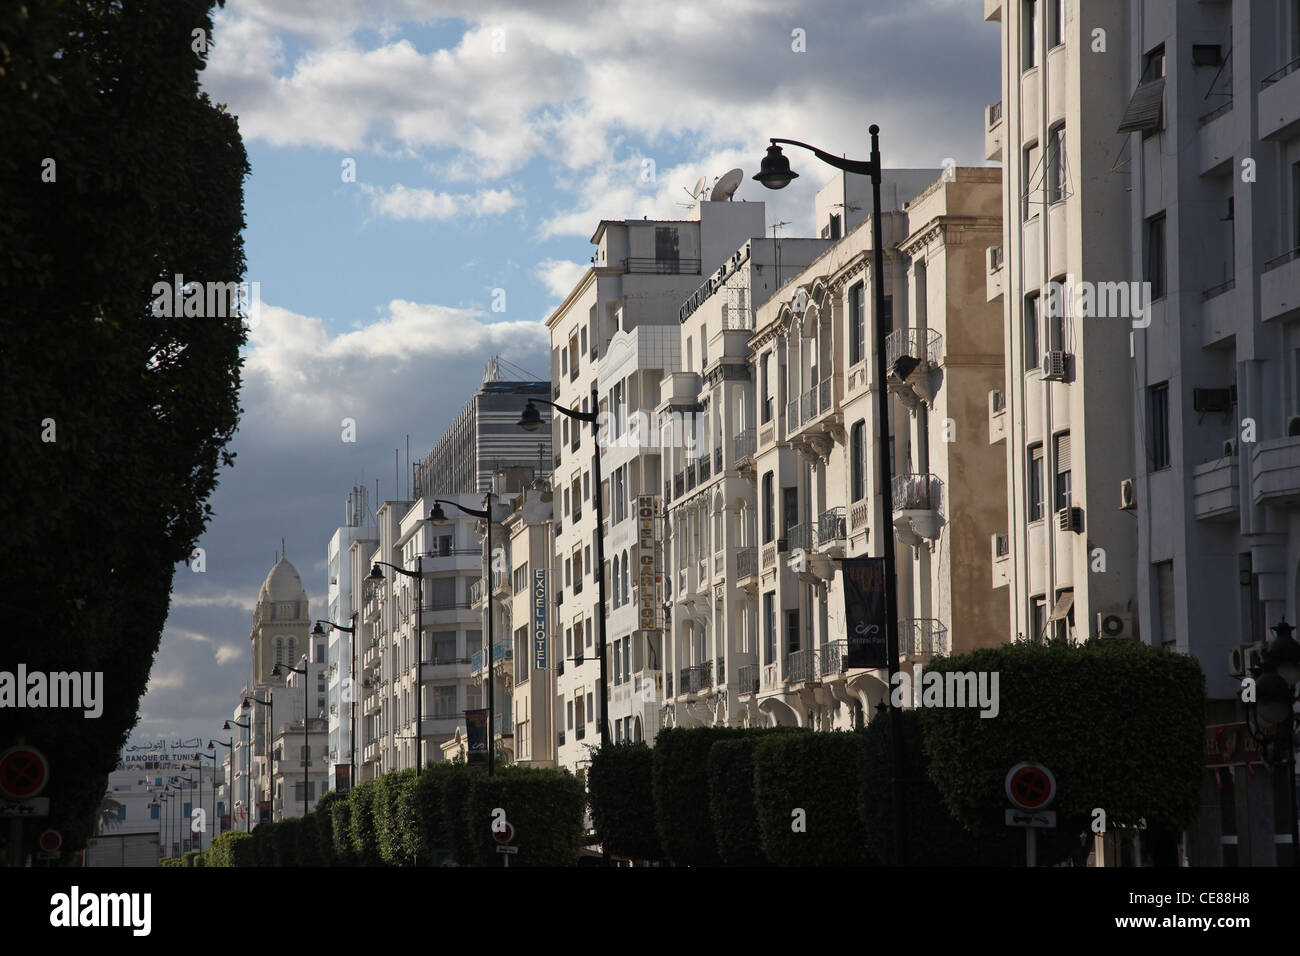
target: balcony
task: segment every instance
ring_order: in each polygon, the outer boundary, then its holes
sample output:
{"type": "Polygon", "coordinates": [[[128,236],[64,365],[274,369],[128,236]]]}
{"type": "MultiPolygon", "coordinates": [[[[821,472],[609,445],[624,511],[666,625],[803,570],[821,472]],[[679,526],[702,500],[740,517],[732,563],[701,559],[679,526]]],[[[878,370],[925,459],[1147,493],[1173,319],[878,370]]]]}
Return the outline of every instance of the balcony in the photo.
{"type": "Polygon", "coordinates": [[[1001,443],[1005,440],[1007,433],[1007,412],[1005,394],[1001,389],[990,390],[988,397],[989,411],[988,425],[990,445],[1001,443]]]}
{"type": "Polygon", "coordinates": [[[775,562],[776,554],[776,547],[775,543],[766,543],[762,549],[762,566],[765,568],[772,566],[775,562]]]}
{"type": "MultiPolygon", "coordinates": [[[[513,646],[508,643],[502,642],[493,645],[492,660],[494,664],[513,659],[513,646]]],[[[484,669],[484,651],[480,650],[471,657],[471,673],[477,673],[484,669]]]]}
{"type": "Polygon", "coordinates": [[[1195,466],[1192,471],[1192,489],[1194,513],[1198,520],[1237,517],[1240,505],[1239,480],[1239,459],[1235,454],[1195,466]]]}
{"type": "Polygon", "coordinates": [[[713,683],[712,677],[713,661],[707,661],[702,663],[681,669],[678,693],[682,695],[690,695],[712,691],[713,683]]]}
{"type": "Polygon", "coordinates": [[[891,391],[897,393],[907,407],[915,408],[918,402],[925,402],[928,406],[933,402],[934,388],[930,380],[930,372],[940,364],[942,336],[934,330],[913,328],[899,328],[888,334],[886,342],[886,353],[887,375],[891,391]]]}
{"type": "Polygon", "coordinates": [[[707,481],[711,476],[711,460],[707,452],[696,460],[696,467],[698,474],[698,479],[700,483],[707,481]]]}
{"type": "Polygon", "coordinates": [[[743,431],[734,438],[733,448],[736,466],[740,467],[744,462],[752,462],[756,449],[756,431],[752,426],[743,431]]]}
{"type": "Polygon", "coordinates": [[[992,585],[994,589],[1009,586],[1010,577],[1009,538],[1007,534],[996,533],[991,536],[991,550],[992,585]]]}
{"type": "Polygon", "coordinates": [[[850,512],[850,521],[851,527],[854,533],[867,529],[869,524],[872,510],[870,502],[866,500],[862,500],[852,505],[850,512]]]}
{"type": "Polygon", "coordinates": [[[892,481],[892,505],[895,530],[899,539],[915,547],[920,544],[920,539],[937,539],[942,523],[942,481],[932,474],[905,474],[895,476],[892,481]]]}
{"type": "Polygon", "coordinates": [[[812,550],[814,543],[813,525],[809,523],[803,523],[789,528],[786,533],[786,540],[788,544],[788,550],[801,549],[805,551],[812,550]]]}
{"type": "Polygon", "coordinates": [[[785,675],[788,683],[796,683],[815,682],[819,678],[818,665],[818,652],[814,649],[806,649],[789,653],[786,659],[785,675]]]}
{"type": "Polygon", "coordinates": [[[798,399],[788,402],[786,412],[786,431],[787,435],[797,429],[800,421],[799,416],[799,412],[800,404],[798,399]]]}
{"type": "Polygon", "coordinates": [[[1003,157],[1003,145],[1004,129],[1002,104],[1000,100],[999,102],[988,105],[986,113],[985,148],[986,160],[994,162],[1001,162],[1003,157]]]}
{"type": "Polygon", "coordinates": [[[1258,113],[1258,137],[1264,140],[1284,140],[1291,139],[1300,120],[1300,56],[1263,78],[1257,99],[1258,113]]]}
{"type": "Polygon", "coordinates": [[[1264,262],[1260,283],[1260,316],[1264,321],[1286,318],[1293,318],[1300,313],[1300,247],[1296,247],[1264,262]]]}
{"type": "Polygon", "coordinates": [[[816,548],[823,550],[837,549],[842,552],[846,537],[846,527],[845,510],[841,505],[822,512],[818,517],[816,548]]]}
{"type": "Polygon", "coordinates": [[[685,470],[685,474],[686,490],[689,492],[695,488],[697,481],[697,470],[694,462],[688,464],[685,470]]]}
{"type": "Polygon", "coordinates": [[[748,579],[756,579],[758,571],[757,564],[757,547],[752,545],[739,548],[736,552],[736,583],[743,586],[748,579]]]}
{"type": "Polygon", "coordinates": [[[469,587],[469,604],[472,608],[482,605],[484,582],[482,578],[471,581],[469,587]]]}
{"type": "Polygon", "coordinates": [[[1005,276],[1004,267],[1004,249],[1002,245],[988,248],[987,254],[988,258],[986,280],[986,301],[993,302],[1003,297],[1005,276]]]}
{"type": "Polygon", "coordinates": [[[937,654],[946,654],[948,650],[947,627],[937,619],[921,618],[899,620],[899,655],[914,659],[925,659],[937,654]]]}
{"type": "Polygon", "coordinates": [[[701,268],[701,260],[697,258],[693,259],[662,259],[650,257],[627,257],[622,260],[622,266],[625,274],[678,275],[699,275],[701,268]]]}
{"type": "Polygon", "coordinates": [[[1300,437],[1288,437],[1256,443],[1252,453],[1254,478],[1253,485],[1255,503],[1281,504],[1294,502],[1300,495],[1300,437]]]}
{"type": "Polygon", "coordinates": [[[685,492],[685,471],[678,471],[674,477],[674,498],[679,498],[683,496],[685,492]]]}
{"type": "Polygon", "coordinates": [[[829,642],[820,649],[818,664],[818,676],[823,679],[837,677],[847,670],[848,640],[835,640],[829,642]]]}
{"type": "Polygon", "coordinates": [[[743,665],[738,670],[738,694],[743,695],[757,694],[759,688],[759,669],[757,665],[743,665]]]}
{"type": "Polygon", "coordinates": [[[715,474],[721,474],[723,470],[723,462],[722,449],[720,446],[714,449],[713,458],[713,470],[715,474]]]}

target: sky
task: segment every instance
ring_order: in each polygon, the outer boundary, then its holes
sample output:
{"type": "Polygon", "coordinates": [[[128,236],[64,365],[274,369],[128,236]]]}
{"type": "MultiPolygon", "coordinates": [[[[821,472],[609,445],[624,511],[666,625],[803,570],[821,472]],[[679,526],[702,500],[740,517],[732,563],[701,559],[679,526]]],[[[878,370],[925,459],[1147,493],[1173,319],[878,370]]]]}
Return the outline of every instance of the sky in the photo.
{"type": "Polygon", "coordinates": [[[843,155],[867,158],[870,123],[879,124],[884,167],[937,168],[950,156],[960,165],[983,165],[984,108],[999,98],[999,25],[983,22],[978,0],[819,0],[801,5],[764,0],[551,2],[472,0],[228,0],[217,12],[202,88],[237,117],[253,171],[245,184],[247,281],[260,283],[261,313],[244,350],[240,426],[210,504],[215,514],[200,540],[205,569],[176,568],[170,612],[133,737],[220,737],[251,668],[250,629],[256,596],[282,545],[303,578],[313,618],[324,617],[327,540],[343,521],[345,496],[356,483],[395,497],[394,449],[422,458],[470,397],[494,353],[541,378],[549,376],[549,342],[544,321],[589,263],[599,219],[686,217],[691,185],[740,166],[746,176],[734,199],[765,202],[768,224],[784,221],[781,236],[812,236],[813,194],[833,173],[801,150],[786,149],[800,178],[778,193],[750,181],[770,137],[791,137],[843,155]],[[356,422],[356,442],[342,441],[344,418],[356,422]]]}

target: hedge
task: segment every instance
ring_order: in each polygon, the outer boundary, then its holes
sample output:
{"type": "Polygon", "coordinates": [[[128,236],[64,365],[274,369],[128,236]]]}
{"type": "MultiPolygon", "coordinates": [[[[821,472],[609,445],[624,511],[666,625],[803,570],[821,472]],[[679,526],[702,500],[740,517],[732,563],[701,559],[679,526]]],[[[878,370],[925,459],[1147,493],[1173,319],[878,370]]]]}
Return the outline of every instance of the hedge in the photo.
{"type": "Polygon", "coordinates": [[[859,813],[859,795],[866,771],[862,736],[854,732],[771,734],[759,741],[754,749],[754,801],[765,855],[770,862],[779,866],[804,866],[817,865],[850,866],[873,862],[866,848],[865,828],[859,813]]]}
{"type": "Polygon", "coordinates": [[[768,862],[763,850],[754,800],[753,775],[753,752],[762,735],[748,734],[742,737],[716,741],[709,750],[708,763],[709,807],[718,853],[722,861],[729,866],[765,866],[768,862]]]}
{"type": "Polygon", "coordinates": [[[375,816],[375,803],[379,793],[379,784],[377,780],[371,780],[354,786],[349,793],[349,802],[351,806],[349,834],[353,850],[356,855],[355,864],[363,866],[379,866],[383,862],[378,845],[375,816]]]}
{"type": "Polygon", "coordinates": [[[358,857],[351,838],[351,823],[352,805],[349,799],[340,797],[331,807],[334,865],[341,866],[351,866],[356,865],[358,857]]]}
{"type": "Polygon", "coordinates": [[[319,814],[314,811],[299,819],[295,857],[297,865],[316,867],[322,865],[318,829],[320,822],[319,814]]]}
{"type": "Polygon", "coordinates": [[[275,825],[274,836],[274,851],[275,865],[281,867],[297,866],[301,864],[298,858],[298,850],[299,834],[302,828],[301,818],[286,817],[275,825]]]}
{"type": "Polygon", "coordinates": [[[413,789],[405,792],[406,798],[412,805],[414,832],[410,843],[418,865],[429,866],[435,865],[438,852],[450,852],[453,840],[449,823],[452,818],[446,814],[444,793],[447,783],[453,775],[465,773],[466,767],[448,762],[439,762],[425,767],[413,789]]]}
{"type": "Polygon", "coordinates": [[[191,850],[182,854],[181,861],[181,865],[190,868],[202,865],[195,861],[200,855],[200,851],[196,850],[191,850]]]}
{"type": "Polygon", "coordinates": [[[160,860],[160,866],[167,867],[178,867],[186,865],[181,857],[165,857],[160,860]]]}
{"type": "Polygon", "coordinates": [[[468,774],[469,786],[466,801],[466,828],[474,864],[481,866],[503,866],[492,828],[500,810],[514,831],[513,845],[518,846],[518,853],[510,858],[509,866],[546,867],[576,866],[585,840],[584,820],[586,805],[586,793],[582,783],[566,769],[504,766],[489,777],[485,774],[468,774]]]}
{"type": "MultiPolygon", "coordinates": [[[[905,809],[907,861],[910,866],[957,866],[1024,865],[1023,833],[1004,828],[979,837],[970,832],[952,816],[935,784],[927,777],[928,761],[923,752],[921,722],[917,710],[902,710],[900,722],[903,754],[903,796],[905,809]]],[[[864,743],[866,770],[860,797],[860,812],[866,826],[867,847],[875,861],[888,865],[895,864],[895,825],[893,816],[892,755],[889,732],[890,712],[886,711],[860,731],[864,743]]]]}
{"type": "Polygon", "coordinates": [[[1041,645],[1025,642],[986,649],[932,663],[927,672],[968,671],[998,673],[998,717],[981,719],[977,708],[920,708],[920,715],[930,775],[956,818],[977,833],[1004,827],[1004,778],[1012,766],[1023,761],[1041,762],[1052,771],[1058,787],[1054,808],[1065,835],[1086,833],[1094,808],[1105,809],[1108,825],[1133,824],[1143,817],[1150,828],[1176,832],[1193,825],[1199,815],[1202,778],[1205,695],[1205,678],[1196,657],[1132,642],[1094,640],[1082,645],[1056,642],[1041,645]]]}
{"type": "Polygon", "coordinates": [[[596,749],[593,753],[587,775],[587,780],[593,824],[603,848],[612,855],[637,860],[659,860],[665,857],[659,841],[653,804],[647,802],[647,795],[652,792],[653,776],[653,751],[644,743],[620,742],[596,749]]]}
{"type": "Polygon", "coordinates": [[[335,845],[333,817],[333,809],[342,798],[336,791],[330,790],[320,797],[313,812],[317,842],[316,865],[333,866],[337,864],[335,845]]]}
{"type": "Polygon", "coordinates": [[[250,833],[242,831],[230,831],[214,839],[210,853],[209,865],[218,867],[251,866],[255,865],[255,859],[253,855],[253,839],[250,833]]]}
{"type": "Polygon", "coordinates": [[[253,831],[253,849],[255,860],[255,865],[261,867],[277,867],[275,830],[277,825],[272,822],[263,822],[255,827],[253,831]]]}
{"type": "Polygon", "coordinates": [[[394,866],[409,866],[414,864],[415,854],[412,843],[415,826],[413,815],[414,808],[409,793],[414,790],[417,775],[413,768],[387,773],[378,780],[373,802],[376,840],[380,857],[384,863],[394,866]]]}
{"type": "Polygon", "coordinates": [[[464,767],[446,776],[442,791],[442,814],[448,825],[449,848],[456,863],[461,866],[471,866],[475,859],[473,841],[467,816],[467,804],[471,780],[481,774],[486,776],[486,771],[477,767],[464,767]]]}

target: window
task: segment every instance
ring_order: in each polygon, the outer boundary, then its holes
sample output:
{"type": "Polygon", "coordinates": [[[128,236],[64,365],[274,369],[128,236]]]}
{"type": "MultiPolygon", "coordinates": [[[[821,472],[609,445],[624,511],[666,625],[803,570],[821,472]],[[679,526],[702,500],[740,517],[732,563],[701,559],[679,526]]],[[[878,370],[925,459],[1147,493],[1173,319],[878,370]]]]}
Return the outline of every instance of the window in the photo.
{"type": "Polygon", "coordinates": [[[1166,293],[1165,214],[1161,213],[1146,221],[1146,281],[1150,283],[1152,301],[1162,298],[1166,293]]]}
{"type": "Polygon", "coordinates": [[[565,633],[565,659],[572,659],[573,655],[573,636],[572,627],[567,627],[565,633]]]}
{"type": "Polygon", "coordinates": [[[590,472],[584,472],[582,477],[583,489],[583,500],[585,501],[590,499],[590,472]]]}
{"type": "Polygon", "coordinates": [[[584,699],[580,692],[573,702],[574,707],[575,725],[575,738],[580,740],[585,738],[587,721],[585,716],[584,707],[584,699]]]}
{"type": "Polygon", "coordinates": [[[588,329],[585,327],[580,330],[580,345],[581,353],[585,354],[588,347],[588,329]]]}
{"type": "Polygon", "coordinates": [[[1037,642],[1042,640],[1045,631],[1047,614],[1046,599],[1044,595],[1032,597],[1030,621],[1030,641],[1037,642]]]}
{"type": "Polygon", "coordinates": [[[791,654],[797,652],[800,648],[799,612],[796,608],[785,612],[786,620],[787,654],[791,654]]]}
{"type": "Polygon", "coordinates": [[[569,420],[566,416],[562,421],[562,445],[569,445],[569,420]]]}
{"type": "Polygon", "coordinates": [[[1173,561],[1165,561],[1154,564],[1155,604],[1159,614],[1159,629],[1161,645],[1172,650],[1176,648],[1177,641],[1174,596],[1173,561]]]}
{"type": "Polygon", "coordinates": [[[630,597],[630,571],[628,554],[625,552],[622,558],[622,572],[621,576],[622,584],[621,588],[622,590],[623,603],[627,603],[630,597]]]}
{"type": "Polygon", "coordinates": [[[616,640],[613,645],[613,658],[614,682],[617,685],[621,683],[622,661],[622,642],[616,640]]]}
{"type": "Polygon", "coordinates": [[[776,624],[775,591],[769,591],[764,594],[763,601],[764,649],[764,663],[769,664],[775,662],[776,642],[776,624]]]}
{"type": "Polygon", "coordinates": [[[761,361],[761,384],[762,392],[761,423],[765,424],[772,421],[774,400],[774,351],[769,351],[763,354],[761,361]]]}
{"type": "Polygon", "coordinates": [[[566,701],[566,727],[569,731],[574,729],[574,700],[566,701]]]}
{"type": "Polygon", "coordinates": [[[1170,466],[1169,430],[1168,382],[1150,387],[1148,397],[1148,441],[1152,472],[1161,470],[1170,466]]]}
{"type": "Polygon", "coordinates": [[[1040,520],[1044,517],[1043,460],[1043,444],[1034,444],[1029,447],[1027,484],[1028,496],[1028,521],[1034,521],[1040,520]]]}
{"type": "Polygon", "coordinates": [[[1038,142],[1033,142],[1023,148],[1022,157],[1023,190],[1021,196],[1022,218],[1028,220],[1038,214],[1037,204],[1032,199],[1036,181],[1041,184],[1038,168],[1040,160],[1040,152],[1038,142]]]}
{"type": "Polygon", "coordinates": [[[575,333],[569,340],[570,368],[570,379],[575,381],[578,375],[580,354],[578,348],[578,338],[575,333]]]}
{"type": "Polygon", "coordinates": [[[580,502],[580,480],[575,477],[573,481],[570,489],[565,488],[565,495],[566,501],[571,501],[572,505],[572,515],[575,521],[581,519],[582,510],[580,502]]]}
{"type": "Polygon", "coordinates": [[[563,491],[563,512],[564,516],[568,516],[570,513],[570,489],[566,487],[563,491]]]}
{"type": "Polygon", "coordinates": [[[584,575],[591,575],[591,550],[590,546],[584,546],[584,575]]]}
{"type": "Polygon", "coordinates": [[[442,719],[457,717],[457,685],[450,685],[434,686],[434,717],[442,719]]]}
{"type": "Polygon", "coordinates": [[[1065,43],[1066,0],[1048,0],[1048,47],[1052,48],[1065,43]]]}
{"type": "Polygon", "coordinates": [[[762,482],[763,508],[763,543],[769,543],[774,539],[775,527],[774,474],[771,472],[764,474],[762,482]]]}
{"type": "Polygon", "coordinates": [[[865,420],[856,423],[852,426],[850,442],[851,455],[850,468],[851,501],[855,502],[859,501],[865,497],[865,420]]]}
{"type": "Polygon", "coordinates": [[[568,356],[568,350],[566,346],[560,350],[561,360],[561,374],[567,374],[569,369],[568,356]]]}
{"type": "Polygon", "coordinates": [[[585,641],[586,647],[590,648],[593,647],[593,625],[591,619],[587,619],[585,623],[585,633],[586,637],[585,641]]]}
{"type": "Polygon", "coordinates": [[[782,537],[788,537],[790,530],[799,523],[798,506],[798,491],[797,486],[783,488],[782,515],[782,537]]]}
{"type": "Polygon", "coordinates": [[[583,579],[582,552],[580,548],[574,550],[572,558],[573,570],[573,590],[575,594],[581,593],[583,589],[583,579]]]}
{"type": "Polygon", "coordinates": [[[572,563],[570,558],[565,558],[565,585],[568,586],[572,584],[572,563]]]}
{"type": "Polygon", "coordinates": [[[849,364],[853,365],[862,361],[865,356],[864,342],[865,338],[865,311],[864,307],[865,285],[860,282],[851,287],[848,298],[849,310],[849,364]]]}
{"type": "Polygon", "coordinates": [[[1023,312],[1023,350],[1025,371],[1037,369],[1041,364],[1039,337],[1041,296],[1037,291],[1025,296],[1023,312]]]}
{"type": "Polygon", "coordinates": [[[595,710],[592,692],[588,692],[586,700],[586,711],[589,722],[595,720],[595,710]]]}
{"type": "Polygon", "coordinates": [[[1063,432],[1054,437],[1054,465],[1055,469],[1054,488],[1054,510],[1059,511],[1071,506],[1071,473],[1070,450],[1070,432],[1063,432]]]}
{"type": "Polygon", "coordinates": [[[841,215],[837,214],[831,214],[829,222],[829,239],[834,240],[841,238],[842,232],[842,222],[841,215]]]}
{"type": "Polygon", "coordinates": [[[1065,126],[1062,122],[1049,130],[1047,161],[1047,202],[1051,204],[1066,198],[1067,171],[1065,126]]]}
{"type": "Polygon", "coordinates": [[[1065,277],[1058,277],[1049,284],[1049,289],[1047,313],[1048,323],[1047,350],[1064,351],[1066,347],[1065,336],[1066,308],[1066,297],[1070,292],[1065,283],[1065,277]]]}
{"type": "Polygon", "coordinates": [[[1028,70],[1038,65],[1040,52],[1039,27],[1039,0],[1022,0],[1022,18],[1021,22],[1022,38],[1022,70],[1028,70]]]}
{"type": "Polygon", "coordinates": [[[159,820],[159,815],[160,807],[157,803],[150,805],[150,820],[159,820]]]}

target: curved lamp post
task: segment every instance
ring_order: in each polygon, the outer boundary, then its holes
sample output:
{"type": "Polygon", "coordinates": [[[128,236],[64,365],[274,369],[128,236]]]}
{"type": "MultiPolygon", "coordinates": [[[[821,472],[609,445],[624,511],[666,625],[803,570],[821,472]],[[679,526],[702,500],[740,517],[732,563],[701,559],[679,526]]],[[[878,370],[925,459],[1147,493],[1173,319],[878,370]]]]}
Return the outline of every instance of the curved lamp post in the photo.
{"type": "Polygon", "coordinates": [[[606,633],[605,561],[603,544],[604,528],[604,514],[601,480],[598,401],[597,389],[593,386],[590,397],[590,412],[584,412],[571,409],[541,398],[530,398],[525,407],[518,424],[523,430],[536,431],[544,424],[535,404],[539,402],[575,421],[590,424],[593,438],[593,480],[592,495],[597,526],[595,536],[595,569],[599,610],[598,619],[598,650],[600,661],[600,744],[603,749],[609,745],[606,633]]]}
{"type": "MultiPolygon", "coordinates": [[[[222,835],[221,818],[216,813],[217,806],[216,793],[216,772],[218,764],[216,760],[215,745],[220,745],[231,751],[232,785],[233,783],[233,737],[230,741],[210,740],[207,749],[213,752],[214,766],[214,778],[213,811],[214,824],[217,836],[222,835]]],[[[228,804],[233,796],[233,784],[228,793],[228,804]]]]}
{"type": "Polygon", "coordinates": [[[309,658],[304,654],[302,669],[287,665],[275,665],[272,672],[272,676],[276,677],[287,676],[287,672],[301,675],[303,679],[304,691],[304,756],[303,763],[304,771],[303,812],[304,820],[308,813],[308,802],[310,751],[308,731],[309,685],[309,658]]]}
{"type": "Polygon", "coordinates": [[[1296,708],[1300,689],[1300,645],[1293,636],[1294,628],[1283,619],[1271,629],[1276,636],[1264,648],[1260,662],[1252,671],[1255,682],[1255,701],[1247,704],[1247,725],[1252,737],[1261,744],[1261,753],[1270,767],[1285,768],[1289,781],[1292,866],[1300,867],[1300,807],[1297,800],[1296,755],[1297,725],[1300,721],[1296,708]]]}
{"type": "MultiPolygon", "coordinates": [[[[238,727],[248,731],[246,745],[245,743],[246,770],[245,803],[252,803],[251,786],[251,721],[247,723],[238,721],[228,721],[223,722],[223,730],[230,731],[232,727],[238,727]]],[[[251,809],[246,806],[246,832],[251,833],[251,809]]],[[[240,710],[248,710],[247,701],[246,700],[240,710]]],[[[232,795],[232,830],[233,826],[233,793],[232,795]]],[[[233,758],[232,760],[232,781],[234,775],[233,758]]]]}
{"type": "MultiPolygon", "coordinates": [[[[355,673],[356,651],[356,611],[349,617],[354,623],[350,626],[341,625],[327,620],[316,620],[311,635],[318,637],[325,637],[325,626],[342,631],[350,635],[350,660],[348,701],[349,707],[349,789],[356,778],[355,755],[355,698],[356,694],[355,673]]],[[[327,760],[326,772],[328,776],[329,765],[327,760]]]]}
{"type": "Polygon", "coordinates": [[[415,736],[416,748],[416,770],[418,776],[422,771],[422,676],[421,671],[423,660],[423,624],[422,620],[423,602],[423,572],[422,568],[423,552],[416,556],[417,566],[414,572],[388,562],[380,561],[373,562],[371,573],[364,579],[375,585],[381,584],[385,579],[380,566],[389,568],[395,572],[409,578],[414,578],[417,583],[417,649],[415,654],[417,715],[415,736]]]}
{"type": "MultiPolygon", "coordinates": [[[[266,743],[266,759],[268,799],[268,811],[273,823],[273,779],[274,775],[273,760],[274,729],[273,716],[273,692],[268,688],[268,699],[264,701],[255,696],[244,698],[241,709],[246,712],[251,710],[253,704],[268,708],[266,743]]],[[[250,755],[250,803],[251,801],[251,753],[250,755]]],[[[251,728],[250,730],[250,746],[251,744],[251,728]]]]}
{"type": "MultiPolygon", "coordinates": [[[[758,173],[751,177],[769,189],[783,189],[797,176],[778,144],[786,144],[810,150],[818,159],[842,171],[870,177],[872,182],[872,270],[876,339],[876,375],[879,392],[878,423],[880,448],[878,452],[880,492],[884,532],[881,536],[885,568],[886,628],[889,686],[896,687],[894,679],[899,670],[897,579],[891,496],[892,478],[888,445],[890,433],[886,359],[887,346],[883,318],[885,306],[881,201],[881,161],[879,149],[879,126],[874,124],[869,127],[871,146],[869,161],[849,160],[796,140],[772,138],[758,173]]],[[[898,865],[907,865],[906,828],[900,719],[894,696],[889,694],[891,716],[889,730],[892,759],[891,786],[898,865]]]]}

